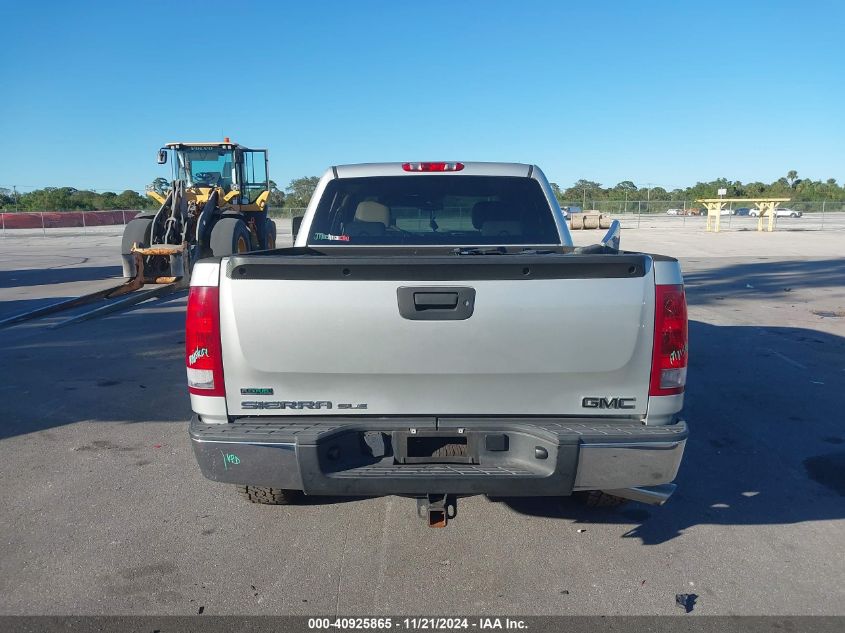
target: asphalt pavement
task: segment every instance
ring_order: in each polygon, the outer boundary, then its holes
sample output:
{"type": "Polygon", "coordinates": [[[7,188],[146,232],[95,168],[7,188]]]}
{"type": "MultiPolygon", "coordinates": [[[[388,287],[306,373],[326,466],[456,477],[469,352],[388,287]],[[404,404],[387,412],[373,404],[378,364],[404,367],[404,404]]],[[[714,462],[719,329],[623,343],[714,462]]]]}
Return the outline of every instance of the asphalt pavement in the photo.
{"type": "MultiPolygon", "coordinates": [[[[685,413],[692,429],[676,495],[659,509],[634,503],[616,511],[584,509],[570,499],[461,499],[458,517],[444,530],[429,529],[416,517],[414,502],[406,498],[314,499],[292,507],[263,507],[243,502],[232,488],[205,480],[196,466],[187,437],[188,408],[183,363],[184,292],[97,320],[51,331],[44,323],[0,331],[2,421],[0,425],[0,614],[198,614],[488,614],[677,614],[676,593],[698,595],[693,614],[845,615],[845,416],[845,264],[842,233],[802,233],[780,243],[776,234],[702,235],[699,229],[623,233],[623,246],[673,254],[682,258],[690,307],[691,356],[685,413]]],[[[0,317],[116,282],[119,231],[85,236],[7,238],[0,241],[0,317]]],[[[576,235],[580,242],[595,240],[595,232],[576,235]]]]}

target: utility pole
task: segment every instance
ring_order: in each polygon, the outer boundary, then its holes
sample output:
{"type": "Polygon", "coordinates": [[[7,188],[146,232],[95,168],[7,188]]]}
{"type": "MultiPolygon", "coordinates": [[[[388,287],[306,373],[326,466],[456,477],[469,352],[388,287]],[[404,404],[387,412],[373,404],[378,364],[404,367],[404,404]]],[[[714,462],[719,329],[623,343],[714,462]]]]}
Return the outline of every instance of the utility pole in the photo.
{"type": "Polygon", "coordinates": [[[586,211],[586,188],[583,188],[583,194],[582,211],[586,211]]]}
{"type": "Polygon", "coordinates": [[[13,185],[13,189],[15,201],[15,212],[18,212],[18,199],[16,189],[16,185],[13,185]]]}
{"type": "Polygon", "coordinates": [[[643,186],[643,185],[647,187],[647,198],[646,213],[650,213],[650,190],[655,184],[656,183],[652,183],[648,182],[650,183],[644,183],[641,185],[637,185],[639,186],[643,186]]]}

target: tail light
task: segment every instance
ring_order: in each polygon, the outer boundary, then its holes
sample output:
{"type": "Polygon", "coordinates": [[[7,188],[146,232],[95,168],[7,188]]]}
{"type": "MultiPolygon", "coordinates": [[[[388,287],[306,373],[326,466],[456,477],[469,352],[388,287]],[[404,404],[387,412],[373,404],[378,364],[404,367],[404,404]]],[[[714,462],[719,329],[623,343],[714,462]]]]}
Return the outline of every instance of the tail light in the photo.
{"type": "Polygon", "coordinates": [[[464,164],[460,162],[408,162],[402,164],[403,170],[407,172],[436,172],[459,171],[463,170],[464,164]]]}
{"type": "Polygon", "coordinates": [[[186,341],[185,358],[189,390],[191,394],[210,396],[225,396],[220,335],[219,302],[219,287],[192,286],[189,291],[186,321],[186,341]]]}
{"type": "Polygon", "coordinates": [[[655,290],[655,324],[650,389],[650,395],[657,396],[678,394],[684,392],[688,362],[688,331],[686,299],[683,285],[656,285],[655,290]]]}

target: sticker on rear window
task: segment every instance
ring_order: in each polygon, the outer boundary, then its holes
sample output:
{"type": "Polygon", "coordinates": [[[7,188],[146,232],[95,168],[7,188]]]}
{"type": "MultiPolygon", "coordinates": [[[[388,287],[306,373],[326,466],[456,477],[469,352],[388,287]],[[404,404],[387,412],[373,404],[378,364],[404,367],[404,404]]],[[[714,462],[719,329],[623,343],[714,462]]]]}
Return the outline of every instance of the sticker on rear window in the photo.
{"type": "Polygon", "coordinates": [[[318,232],[314,233],[314,240],[335,241],[350,241],[350,236],[346,235],[335,235],[318,232]]]}

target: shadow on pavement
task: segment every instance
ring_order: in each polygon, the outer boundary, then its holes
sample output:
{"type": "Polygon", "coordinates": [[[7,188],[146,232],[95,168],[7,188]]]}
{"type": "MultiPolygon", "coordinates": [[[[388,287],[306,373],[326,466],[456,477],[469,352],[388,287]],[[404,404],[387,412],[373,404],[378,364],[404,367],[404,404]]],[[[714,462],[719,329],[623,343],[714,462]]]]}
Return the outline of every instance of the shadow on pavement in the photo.
{"type": "Polygon", "coordinates": [[[9,377],[0,384],[0,400],[3,404],[3,416],[0,422],[0,439],[82,421],[171,421],[185,423],[191,416],[184,371],[184,295],[174,295],[115,315],[54,330],[47,330],[15,339],[15,330],[4,330],[0,354],[0,363],[9,377]]]}
{"type": "Polygon", "coordinates": [[[778,259],[773,257],[753,262],[736,264],[723,267],[709,267],[705,270],[696,270],[684,274],[688,299],[691,305],[708,304],[730,297],[735,299],[786,296],[791,292],[804,288],[825,288],[842,291],[845,287],[845,258],[815,260],[793,259],[772,261],[778,259]]]}
{"type": "Polygon", "coordinates": [[[115,284],[122,281],[122,266],[77,266],[75,267],[60,267],[37,269],[7,270],[0,270],[0,288],[7,288],[59,284],[73,282],[102,280],[107,281],[113,280],[115,284]]]}
{"type": "Polygon", "coordinates": [[[845,519],[845,426],[842,413],[842,395],[845,390],[845,338],[798,328],[721,327],[690,321],[691,361],[684,417],[689,421],[691,433],[677,481],[679,489],[664,507],[653,507],[632,503],[614,511],[581,507],[575,499],[524,498],[503,500],[511,509],[522,514],[563,519],[580,523],[632,524],[624,538],[639,538],[645,544],[659,544],[682,536],[685,531],[698,525],[764,525],[845,519]]]}

